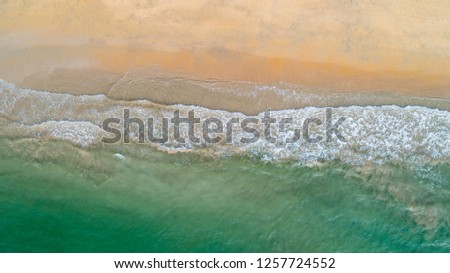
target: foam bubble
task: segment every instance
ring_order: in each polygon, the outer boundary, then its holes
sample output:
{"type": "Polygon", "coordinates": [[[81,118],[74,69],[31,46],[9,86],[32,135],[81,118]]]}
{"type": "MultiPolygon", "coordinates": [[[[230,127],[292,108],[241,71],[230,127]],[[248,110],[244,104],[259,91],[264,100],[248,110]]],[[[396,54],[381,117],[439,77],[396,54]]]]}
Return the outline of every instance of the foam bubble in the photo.
{"type": "Polygon", "coordinates": [[[120,160],[124,160],[126,157],[123,155],[119,153],[115,153],[113,156],[118,159],[120,160]]]}

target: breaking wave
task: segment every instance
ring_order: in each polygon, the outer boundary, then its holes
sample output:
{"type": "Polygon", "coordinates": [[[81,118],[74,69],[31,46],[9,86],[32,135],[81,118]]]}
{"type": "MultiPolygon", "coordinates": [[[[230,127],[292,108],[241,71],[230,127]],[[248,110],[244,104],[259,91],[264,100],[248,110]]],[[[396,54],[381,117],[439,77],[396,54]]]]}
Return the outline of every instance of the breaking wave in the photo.
{"type": "MultiPolygon", "coordinates": [[[[270,116],[278,120],[292,118],[292,122],[286,125],[284,130],[273,130],[273,135],[277,140],[274,144],[261,138],[252,143],[242,143],[240,139],[251,136],[239,126],[233,127],[233,140],[229,143],[210,144],[202,140],[197,144],[189,140],[187,126],[181,126],[180,135],[186,139],[186,143],[179,143],[173,137],[173,128],[169,128],[169,138],[167,142],[160,144],[147,141],[144,145],[149,145],[166,152],[195,151],[220,156],[237,154],[255,156],[268,161],[281,161],[292,160],[302,164],[315,164],[320,162],[337,160],[352,165],[362,165],[370,163],[381,164],[388,162],[403,162],[409,164],[415,164],[450,161],[450,111],[433,109],[421,106],[407,106],[383,105],[379,106],[343,106],[333,108],[333,121],[340,117],[346,118],[339,128],[346,142],[335,138],[328,142],[309,143],[302,140],[291,143],[282,141],[292,137],[296,129],[301,129],[306,118],[324,119],[326,107],[309,107],[298,109],[271,111],[270,116]]],[[[208,109],[203,107],[180,105],[165,106],[146,101],[122,101],[110,99],[103,95],[88,95],[76,96],[68,94],[51,93],[18,88],[10,83],[0,80],[0,134],[4,136],[17,137],[15,136],[63,140],[84,147],[101,143],[102,138],[111,135],[102,129],[102,123],[107,118],[122,118],[124,109],[129,109],[131,117],[138,117],[144,120],[151,118],[155,121],[155,135],[161,134],[162,126],[162,118],[172,118],[174,111],[179,110],[181,116],[187,117],[190,110],[195,110],[195,115],[202,120],[213,117],[221,120],[224,124],[232,118],[244,119],[248,117],[242,113],[208,109]]],[[[324,135],[325,125],[320,126],[311,126],[311,135],[324,135]]],[[[131,142],[137,142],[137,129],[131,132],[131,142]]],[[[203,132],[201,126],[195,126],[195,133],[200,136],[203,132]]],[[[255,129],[262,133],[263,124],[254,124],[255,129]]],[[[265,113],[261,113],[254,118],[262,119],[265,113]]]]}

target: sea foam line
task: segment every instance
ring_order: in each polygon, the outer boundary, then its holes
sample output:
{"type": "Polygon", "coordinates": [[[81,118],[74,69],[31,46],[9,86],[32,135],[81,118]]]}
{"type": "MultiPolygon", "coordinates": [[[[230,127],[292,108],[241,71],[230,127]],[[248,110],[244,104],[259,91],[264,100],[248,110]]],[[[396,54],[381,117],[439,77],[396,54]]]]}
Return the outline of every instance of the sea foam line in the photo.
{"type": "MultiPolygon", "coordinates": [[[[256,156],[264,160],[274,161],[287,160],[295,160],[303,164],[313,164],[319,161],[337,160],[354,165],[360,165],[368,163],[382,164],[388,162],[405,162],[411,164],[436,161],[450,162],[450,112],[418,106],[401,107],[392,105],[382,106],[350,106],[333,108],[333,115],[346,118],[340,129],[346,141],[335,139],[331,142],[311,143],[300,142],[290,143],[271,143],[261,139],[252,143],[243,143],[238,140],[249,135],[240,128],[234,128],[235,137],[231,143],[210,144],[205,142],[193,143],[188,139],[188,128],[181,127],[180,135],[185,137],[186,143],[179,143],[173,137],[163,144],[147,143],[167,152],[180,151],[197,151],[206,150],[218,155],[239,153],[256,156]]],[[[28,131],[31,137],[46,138],[68,141],[84,147],[100,143],[103,137],[109,134],[102,129],[103,120],[113,117],[122,118],[124,109],[129,109],[131,116],[145,119],[152,118],[155,122],[155,134],[161,134],[161,120],[165,118],[170,119],[175,111],[179,111],[181,116],[187,117],[189,111],[194,110],[199,119],[216,118],[224,122],[233,118],[245,119],[249,117],[241,113],[213,110],[202,107],[180,105],[164,106],[145,101],[113,101],[102,95],[91,95],[76,96],[68,94],[58,94],[18,88],[4,81],[0,81],[0,95],[2,103],[0,117],[9,120],[13,125],[28,131]]],[[[295,129],[301,128],[306,118],[322,117],[326,109],[322,107],[307,107],[300,109],[271,111],[272,117],[278,120],[291,117],[293,122],[288,125],[283,132],[277,131],[276,136],[277,140],[291,137],[295,129]]],[[[323,133],[323,128],[319,126],[311,126],[311,134],[315,135],[323,133]]],[[[137,142],[137,129],[131,132],[131,140],[137,142]]],[[[202,128],[196,128],[196,134],[202,135],[202,128]]],[[[256,125],[255,129],[263,130],[262,125],[256,125]]],[[[264,118],[264,113],[260,113],[256,118],[264,118]]]]}

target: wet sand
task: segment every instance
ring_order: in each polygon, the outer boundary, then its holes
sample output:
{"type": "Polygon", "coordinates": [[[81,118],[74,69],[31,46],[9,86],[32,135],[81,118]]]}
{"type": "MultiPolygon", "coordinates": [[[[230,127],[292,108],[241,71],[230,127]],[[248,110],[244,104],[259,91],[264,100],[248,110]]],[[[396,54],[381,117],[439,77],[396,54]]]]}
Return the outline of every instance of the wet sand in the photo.
{"type": "Polygon", "coordinates": [[[416,3],[408,2],[393,4],[388,1],[373,3],[366,1],[336,3],[325,1],[288,1],[281,3],[270,1],[225,4],[213,1],[189,1],[185,3],[168,3],[156,1],[131,1],[126,4],[116,1],[54,1],[46,0],[33,3],[3,1],[0,5],[0,78],[23,87],[54,92],[67,92],[75,94],[106,94],[111,98],[128,100],[145,99],[164,104],[194,104],[211,108],[254,113],[270,108],[275,109],[303,107],[309,103],[258,92],[253,88],[226,88],[228,81],[230,87],[234,87],[237,81],[247,81],[255,84],[282,87],[293,83],[294,89],[325,94],[385,92],[427,97],[450,98],[450,19],[448,15],[450,4],[446,1],[435,1],[431,3],[416,3]],[[167,88],[155,84],[155,79],[173,80],[179,78],[191,79],[193,84],[187,87],[174,84],[167,88]],[[219,93],[198,86],[197,81],[210,84],[212,80],[223,87],[219,93]]]}

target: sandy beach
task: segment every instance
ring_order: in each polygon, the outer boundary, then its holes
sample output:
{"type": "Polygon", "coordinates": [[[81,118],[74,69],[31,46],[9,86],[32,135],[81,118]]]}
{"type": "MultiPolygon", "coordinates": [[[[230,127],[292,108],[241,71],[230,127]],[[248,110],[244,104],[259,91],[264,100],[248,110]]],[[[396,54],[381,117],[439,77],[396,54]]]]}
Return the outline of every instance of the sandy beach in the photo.
{"type": "Polygon", "coordinates": [[[331,268],[344,272],[389,272],[449,272],[447,259],[427,253],[450,253],[450,1],[384,0],[59,0],[0,0],[0,216],[0,272],[62,272],[102,272],[117,268],[207,270],[302,269],[331,268]]]}
{"type": "Polygon", "coordinates": [[[145,99],[164,104],[193,104],[211,108],[254,113],[270,108],[276,109],[304,107],[308,101],[294,101],[258,92],[251,88],[240,88],[237,93],[225,88],[220,92],[221,99],[209,88],[200,88],[195,84],[190,88],[178,88],[176,84],[166,88],[154,85],[154,79],[170,79],[183,78],[198,82],[247,82],[272,86],[293,84],[296,90],[329,94],[350,93],[374,93],[378,92],[450,99],[450,22],[448,1],[435,1],[428,3],[405,1],[401,3],[362,1],[285,1],[281,3],[274,1],[227,2],[211,1],[168,2],[162,1],[55,1],[46,0],[32,3],[17,1],[3,1],[0,5],[0,78],[21,87],[54,92],[67,92],[75,94],[106,94],[111,98],[127,100],[145,99]]]}

